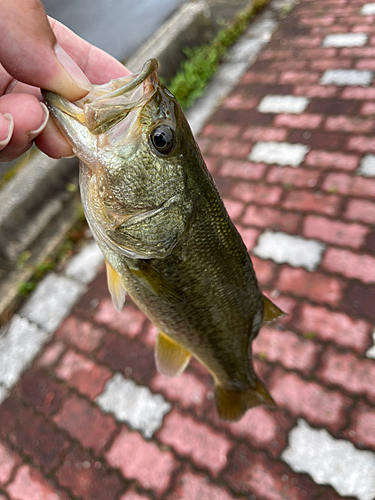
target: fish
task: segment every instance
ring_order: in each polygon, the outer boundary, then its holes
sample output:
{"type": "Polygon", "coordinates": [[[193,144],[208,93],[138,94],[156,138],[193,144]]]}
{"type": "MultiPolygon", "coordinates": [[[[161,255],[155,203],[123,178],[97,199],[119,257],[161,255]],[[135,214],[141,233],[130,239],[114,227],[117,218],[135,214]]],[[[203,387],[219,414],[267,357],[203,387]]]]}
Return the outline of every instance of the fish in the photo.
{"type": "Polygon", "coordinates": [[[227,212],[178,101],[158,79],[158,62],[153,59],[146,62],[139,73],[98,85],[83,99],[73,102],[49,91],[42,91],[44,100],[55,122],[80,161],[80,189],[84,212],[93,235],[105,258],[109,290],[116,310],[121,311],[127,293],[158,329],[155,347],[156,366],[161,373],[173,377],[181,374],[193,356],[204,365],[213,376],[217,413],[225,421],[238,421],[250,407],[276,404],[255,371],[252,362],[252,344],[262,325],[282,316],[283,311],[261,292],[248,251],[227,212]]]}

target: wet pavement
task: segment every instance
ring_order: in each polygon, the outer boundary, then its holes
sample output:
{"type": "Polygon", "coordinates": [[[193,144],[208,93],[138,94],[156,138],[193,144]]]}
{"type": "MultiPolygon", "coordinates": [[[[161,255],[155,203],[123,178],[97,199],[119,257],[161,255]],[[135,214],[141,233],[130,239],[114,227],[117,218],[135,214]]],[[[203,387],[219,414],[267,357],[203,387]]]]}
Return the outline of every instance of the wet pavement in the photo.
{"type": "Polygon", "coordinates": [[[186,2],[186,0],[160,0],[156,2],[152,0],[141,0],[137,2],[130,0],[82,0],[78,2],[73,0],[66,0],[62,2],[57,0],[43,0],[43,4],[48,15],[54,17],[67,26],[84,39],[106,51],[118,59],[123,60],[133,54],[142,43],[149,39],[152,34],[168,19],[179,6],[186,2]]]}
{"type": "Polygon", "coordinates": [[[179,379],[170,379],[157,373],[152,354],[157,331],[129,299],[121,313],[115,312],[109,297],[102,261],[92,243],[60,274],[49,274],[0,337],[0,500],[112,499],[117,500],[239,500],[337,500],[341,498],[375,499],[375,141],[374,137],[375,5],[354,0],[303,0],[285,17],[257,59],[197,138],[230,214],[250,251],[261,287],[289,316],[262,329],[254,344],[255,368],[277,403],[277,408],[259,407],[248,412],[240,422],[231,425],[219,420],[214,407],[212,379],[196,360],[179,379]],[[33,338],[32,348],[22,348],[33,338]]]}

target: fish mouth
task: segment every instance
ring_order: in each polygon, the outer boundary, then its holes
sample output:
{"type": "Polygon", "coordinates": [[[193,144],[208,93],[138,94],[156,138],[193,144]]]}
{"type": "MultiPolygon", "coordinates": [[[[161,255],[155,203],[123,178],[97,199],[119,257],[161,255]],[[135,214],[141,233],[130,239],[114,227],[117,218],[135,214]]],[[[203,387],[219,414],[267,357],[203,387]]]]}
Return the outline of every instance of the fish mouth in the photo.
{"type": "Polygon", "coordinates": [[[79,128],[79,124],[91,134],[97,136],[105,133],[110,130],[118,123],[128,116],[131,111],[142,106],[153,95],[158,84],[158,78],[157,74],[158,64],[154,58],[146,62],[139,73],[114,80],[102,85],[93,85],[92,91],[82,99],[72,102],[50,91],[42,90],[43,99],[58,126],[71,144],[75,153],[80,157],[75,148],[77,140],[77,126],[82,136],[86,134],[79,128]]]}

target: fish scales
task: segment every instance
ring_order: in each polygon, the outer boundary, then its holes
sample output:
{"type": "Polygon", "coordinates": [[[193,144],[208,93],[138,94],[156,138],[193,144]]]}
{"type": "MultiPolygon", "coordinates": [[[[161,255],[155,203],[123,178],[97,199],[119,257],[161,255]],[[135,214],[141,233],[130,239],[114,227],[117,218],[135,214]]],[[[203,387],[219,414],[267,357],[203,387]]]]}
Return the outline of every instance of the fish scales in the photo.
{"type": "Polygon", "coordinates": [[[82,202],[88,222],[106,260],[109,287],[116,309],[122,309],[126,291],[160,331],[156,344],[156,364],[161,372],[173,376],[180,374],[188,364],[191,355],[197,357],[214,376],[217,408],[221,419],[236,421],[250,408],[259,404],[275,404],[254,371],[251,356],[251,345],[262,324],[282,315],[282,311],[265,297],[259,289],[250,257],[238,232],[230,219],[177,100],[158,80],[156,60],[149,60],[138,74],[97,87],[82,100],[71,103],[51,92],[43,91],[45,101],[55,121],[81,161],[80,178],[82,202]]]}

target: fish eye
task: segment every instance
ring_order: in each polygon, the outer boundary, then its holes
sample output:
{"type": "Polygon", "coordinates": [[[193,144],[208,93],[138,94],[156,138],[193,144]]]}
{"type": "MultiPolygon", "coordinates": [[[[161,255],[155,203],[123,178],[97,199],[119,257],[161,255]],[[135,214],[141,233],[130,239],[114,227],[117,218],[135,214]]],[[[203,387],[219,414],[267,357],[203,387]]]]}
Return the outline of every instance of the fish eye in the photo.
{"type": "Polygon", "coordinates": [[[158,125],[151,133],[151,140],[154,147],[160,154],[165,155],[169,154],[174,148],[175,144],[174,135],[173,130],[169,126],[165,125],[158,125]]]}

